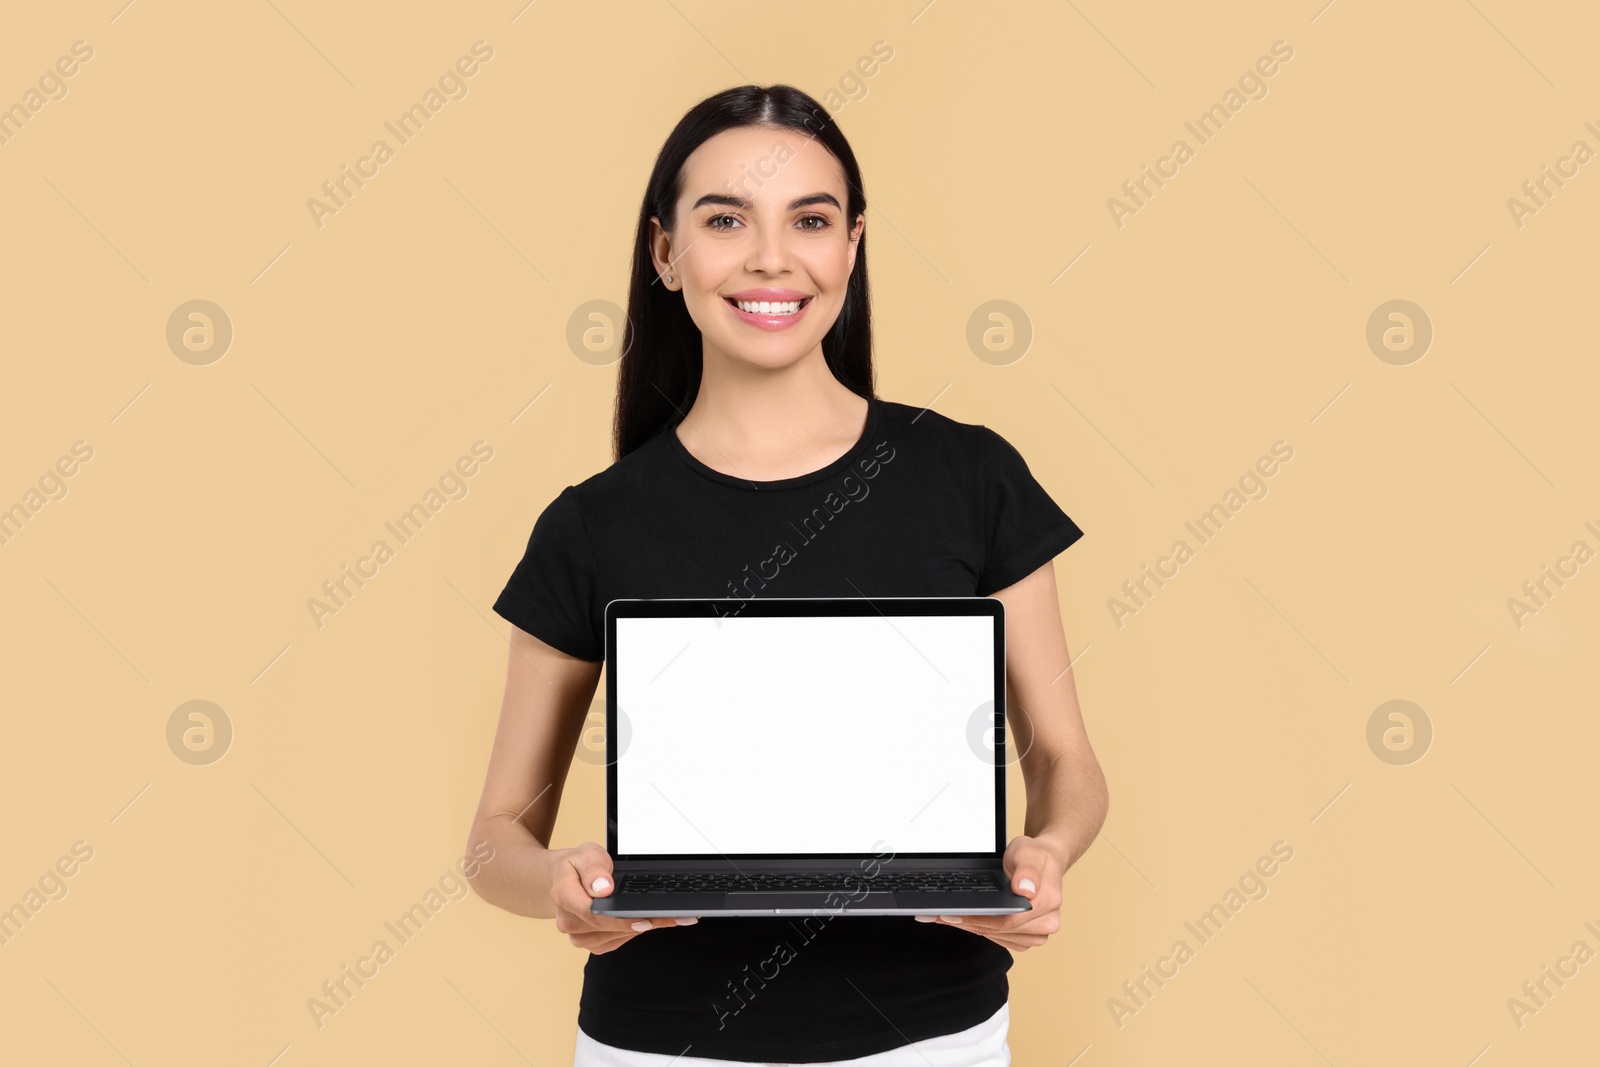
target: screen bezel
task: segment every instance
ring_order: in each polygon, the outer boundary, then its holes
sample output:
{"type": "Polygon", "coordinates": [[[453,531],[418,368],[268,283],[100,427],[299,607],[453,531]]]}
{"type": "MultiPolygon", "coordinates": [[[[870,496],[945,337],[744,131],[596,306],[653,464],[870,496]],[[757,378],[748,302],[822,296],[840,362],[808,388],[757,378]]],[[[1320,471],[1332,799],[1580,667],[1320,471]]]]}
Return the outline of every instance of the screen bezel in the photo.
{"type": "Polygon", "coordinates": [[[726,861],[737,867],[737,861],[789,861],[818,864],[881,858],[882,854],[865,852],[688,854],[618,853],[616,719],[617,697],[616,623],[619,618],[763,617],[874,616],[988,616],[993,622],[995,744],[994,751],[995,820],[993,849],[988,851],[893,853],[895,860],[995,860],[1006,848],[1006,793],[1005,632],[1003,602],[993,597],[963,597],[759,598],[703,598],[613,599],[605,607],[607,850],[615,861],[648,861],[671,860],[713,865],[726,861]]]}

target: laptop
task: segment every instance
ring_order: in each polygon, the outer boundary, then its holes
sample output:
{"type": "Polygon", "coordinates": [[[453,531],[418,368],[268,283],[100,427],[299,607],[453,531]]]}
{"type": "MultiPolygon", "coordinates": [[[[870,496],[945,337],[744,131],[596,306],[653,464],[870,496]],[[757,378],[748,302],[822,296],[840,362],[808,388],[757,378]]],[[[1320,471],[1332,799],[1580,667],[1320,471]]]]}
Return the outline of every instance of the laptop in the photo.
{"type": "Polygon", "coordinates": [[[592,913],[623,917],[857,915],[1004,915],[1032,910],[1028,899],[1012,892],[1002,866],[1006,839],[1005,652],[1003,603],[992,597],[760,598],[748,599],[617,599],[605,608],[607,847],[613,861],[614,891],[591,901],[592,913]]]}

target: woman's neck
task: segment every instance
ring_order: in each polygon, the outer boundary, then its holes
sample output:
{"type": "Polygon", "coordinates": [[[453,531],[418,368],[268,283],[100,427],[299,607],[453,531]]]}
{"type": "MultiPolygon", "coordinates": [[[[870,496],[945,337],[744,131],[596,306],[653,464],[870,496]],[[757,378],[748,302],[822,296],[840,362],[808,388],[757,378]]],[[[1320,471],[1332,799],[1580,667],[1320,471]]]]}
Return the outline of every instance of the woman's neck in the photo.
{"type": "Polygon", "coordinates": [[[769,481],[800,476],[822,468],[846,453],[858,441],[865,428],[867,401],[834,378],[818,350],[815,355],[779,371],[747,366],[727,374],[714,365],[708,366],[693,404],[675,433],[692,456],[716,471],[756,481],[769,481]]]}

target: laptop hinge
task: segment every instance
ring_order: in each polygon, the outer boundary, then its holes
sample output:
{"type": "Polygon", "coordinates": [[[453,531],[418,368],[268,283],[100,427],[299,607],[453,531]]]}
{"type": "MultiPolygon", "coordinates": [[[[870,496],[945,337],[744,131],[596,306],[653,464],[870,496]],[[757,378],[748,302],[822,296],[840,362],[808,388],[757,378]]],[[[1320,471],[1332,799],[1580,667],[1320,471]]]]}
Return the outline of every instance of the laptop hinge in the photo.
{"type": "Polygon", "coordinates": [[[873,857],[805,859],[801,858],[737,859],[694,857],[674,859],[631,860],[625,859],[615,861],[614,868],[619,871],[647,872],[652,871],[710,871],[741,873],[787,871],[833,871],[998,869],[1002,864],[1001,856],[948,859],[897,857],[881,860],[873,857]]]}

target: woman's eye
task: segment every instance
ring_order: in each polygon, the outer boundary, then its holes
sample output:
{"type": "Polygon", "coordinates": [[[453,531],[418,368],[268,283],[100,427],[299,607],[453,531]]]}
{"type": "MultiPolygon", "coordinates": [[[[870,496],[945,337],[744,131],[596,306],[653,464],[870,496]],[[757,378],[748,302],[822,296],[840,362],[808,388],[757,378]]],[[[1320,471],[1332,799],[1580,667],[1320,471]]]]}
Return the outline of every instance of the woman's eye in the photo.
{"type": "MultiPolygon", "coordinates": [[[[735,224],[742,226],[737,217],[730,214],[722,214],[708,218],[706,223],[712,230],[725,231],[734,228],[735,224]]],[[[832,222],[824,216],[818,215],[809,215],[799,220],[801,228],[810,232],[817,232],[830,226],[832,222]]]]}

